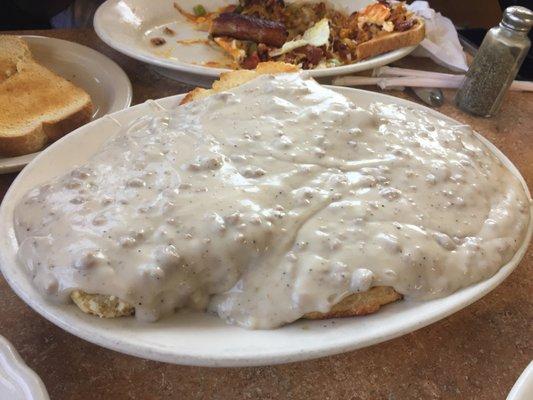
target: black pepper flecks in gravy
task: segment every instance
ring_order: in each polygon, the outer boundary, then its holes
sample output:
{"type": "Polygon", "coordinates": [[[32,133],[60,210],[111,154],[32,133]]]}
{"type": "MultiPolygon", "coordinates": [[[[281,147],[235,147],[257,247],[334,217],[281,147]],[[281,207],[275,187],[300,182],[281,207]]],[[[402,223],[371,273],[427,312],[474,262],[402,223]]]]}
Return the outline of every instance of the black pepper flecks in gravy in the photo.
{"type": "Polygon", "coordinates": [[[345,295],[377,285],[391,286],[409,298],[421,299],[443,296],[494,274],[514,254],[524,237],[531,207],[521,184],[466,127],[455,127],[422,111],[394,105],[375,104],[364,110],[343,96],[295,73],[260,78],[229,91],[142,119],[107,143],[88,163],[43,186],[31,190],[18,205],[15,217],[20,257],[40,291],[66,301],[72,289],[117,296],[135,306],[137,318],[154,320],[181,307],[212,310],[228,322],[251,328],[273,328],[295,320],[311,310],[325,312],[345,295]]]}

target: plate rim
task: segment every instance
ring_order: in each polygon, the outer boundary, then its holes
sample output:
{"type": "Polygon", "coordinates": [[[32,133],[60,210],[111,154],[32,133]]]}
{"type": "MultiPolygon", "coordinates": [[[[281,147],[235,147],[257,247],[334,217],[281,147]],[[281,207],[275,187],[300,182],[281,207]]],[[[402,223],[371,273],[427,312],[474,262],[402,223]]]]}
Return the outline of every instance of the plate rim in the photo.
{"type": "Polygon", "coordinates": [[[533,361],[531,361],[522,372],[514,384],[506,399],[507,400],[527,400],[528,392],[531,394],[530,390],[533,389],[533,361]]]}
{"type": "MultiPolygon", "coordinates": [[[[192,355],[174,351],[166,351],[147,344],[135,345],[125,340],[118,341],[106,336],[101,327],[95,327],[93,331],[87,332],[74,325],[70,325],[62,319],[63,312],[52,311],[43,298],[33,298],[17,286],[16,275],[27,274],[16,262],[11,267],[16,276],[11,275],[2,249],[9,245],[7,238],[13,218],[5,213],[6,204],[11,202],[18,185],[26,179],[26,175],[32,173],[30,169],[25,169],[15,180],[8,190],[0,207],[0,245],[0,269],[9,285],[22,300],[41,315],[56,325],[69,332],[90,342],[109,349],[143,358],[183,365],[231,367],[269,365],[299,361],[351,351],[389,340],[419,329],[444,318],[466,307],[484,296],[498,286],[518,265],[528,248],[533,229],[533,214],[530,210],[530,218],[528,228],[522,244],[509,262],[500,268],[498,272],[488,279],[469,286],[438,300],[446,303],[444,309],[429,314],[415,321],[404,321],[386,334],[375,335],[369,339],[356,342],[345,340],[341,343],[333,343],[319,346],[307,351],[294,350],[248,356],[225,354],[220,353],[215,356],[192,355]],[[466,299],[460,300],[463,291],[473,291],[466,299]]],[[[443,119],[457,121],[437,111],[407,100],[384,94],[351,88],[326,86],[352,99],[353,96],[370,94],[375,97],[374,101],[388,100],[388,101],[427,110],[443,119]]],[[[514,164],[494,145],[487,139],[475,132],[476,136],[493,152],[520,181],[525,190],[531,206],[531,195],[524,179],[514,164]]],[[[118,113],[127,113],[150,107],[151,100],[118,113]]],[[[74,135],[84,135],[83,130],[90,130],[92,124],[103,123],[97,119],[73,132],[74,135]]],[[[44,151],[31,162],[37,165],[42,154],[62,145],[62,138],[44,151]]],[[[181,94],[157,100],[168,102],[180,100],[185,94],[181,94]]],[[[73,316],[78,310],[68,309],[68,315],[73,316]]]]}
{"type": "MultiPolygon", "coordinates": [[[[109,57],[102,53],[92,48],[73,41],[40,35],[26,34],[18,34],[13,36],[28,40],[31,47],[31,41],[49,42],[54,46],[69,46],[72,48],[82,47],[84,51],[89,53],[93,56],[101,59],[105,59],[112,67],[115,71],[112,73],[120,75],[119,79],[124,86],[124,100],[111,111],[111,113],[123,110],[130,106],[133,98],[133,90],[131,82],[128,76],[119,64],[109,57]]],[[[0,175],[19,171],[44,150],[38,152],[12,157],[0,157],[0,175]]],[[[110,114],[109,112],[101,116],[110,114]]]]}
{"type": "MultiPolygon", "coordinates": [[[[180,72],[207,77],[216,78],[222,73],[232,71],[232,69],[207,67],[202,65],[197,65],[174,60],[166,60],[160,57],[148,55],[135,51],[135,48],[129,45],[124,45],[119,41],[115,40],[106,28],[102,16],[111,5],[117,3],[123,0],[107,0],[100,5],[95,13],[93,20],[94,29],[97,35],[102,41],[115,50],[130,57],[148,64],[180,72]]],[[[376,56],[359,62],[341,66],[320,69],[306,70],[311,76],[317,78],[329,77],[341,75],[368,70],[373,68],[391,63],[406,56],[416,49],[419,45],[413,45],[396,49],[376,56]],[[382,58],[386,60],[386,63],[381,63],[382,58]]]]}
{"type": "Polygon", "coordinates": [[[22,358],[13,345],[8,339],[0,334],[0,369],[11,378],[20,394],[24,394],[29,400],[49,400],[49,395],[43,382],[36,372],[29,367],[22,358]]]}

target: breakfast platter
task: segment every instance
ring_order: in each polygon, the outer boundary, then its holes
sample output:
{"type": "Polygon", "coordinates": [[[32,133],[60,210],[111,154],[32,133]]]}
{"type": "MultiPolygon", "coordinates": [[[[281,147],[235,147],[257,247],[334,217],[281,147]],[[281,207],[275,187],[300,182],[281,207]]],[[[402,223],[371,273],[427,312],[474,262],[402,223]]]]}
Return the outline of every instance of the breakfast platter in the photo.
{"type": "MultiPolygon", "coordinates": [[[[184,0],[176,2],[165,0],[148,1],[144,0],[110,0],[101,5],[95,15],[94,23],[95,31],[104,42],[118,51],[150,65],[164,76],[198,86],[208,86],[221,72],[228,71],[232,62],[225,52],[212,43],[206,43],[208,32],[201,30],[177,9],[185,10],[191,14],[197,1],[184,0]],[[157,46],[153,44],[164,40],[164,44],[157,46]]],[[[404,57],[416,48],[416,43],[401,43],[394,49],[351,63],[331,65],[327,67],[315,68],[309,71],[312,77],[325,78],[368,70],[385,65],[404,57]]],[[[364,0],[352,1],[338,0],[330,3],[347,13],[359,10],[371,2],[364,0]]],[[[201,3],[204,10],[216,10],[221,7],[237,3],[229,0],[211,0],[201,3]]]]}
{"type": "MultiPolygon", "coordinates": [[[[485,295],[503,281],[516,267],[524,254],[531,237],[532,225],[529,220],[527,231],[512,258],[491,277],[441,298],[423,301],[405,300],[387,306],[378,312],[365,317],[328,320],[301,320],[274,330],[250,330],[228,325],[213,315],[188,311],[169,316],[152,323],[142,322],[130,317],[111,319],[99,318],[86,314],[71,304],[62,305],[46,300],[39,292],[26,272],[19,267],[16,254],[19,248],[15,234],[13,215],[16,205],[27,190],[67,171],[74,166],[82,164],[92,156],[111,134],[119,132],[134,119],[167,109],[174,109],[183,99],[182,94],[152,102],[148,102],[114,114],[109,118],[102,118],[87,125],[49,147],[20,174],[5,197],[0,213],[1,238],[0,249],[2,272],[13,289],[22,299],[43,316],[69,332],[99,345],[133,355],[172,363],[211,366],[244,366],[283,363],[329,355],[375,344],[416,330],[461,309],[485,295]]],[[[406,106],[429,114],[452,124],[461,125],[443,115],[410,102],[384,95],[351,89],[331,87],[335,91],[362,107],[367,107],[373,102],[406,106]]],[[[504,155],[480,135],[475,134],[476,138],[484,144],[519,181],[527,194],[527,187],[517,170],[504,155]]]]}

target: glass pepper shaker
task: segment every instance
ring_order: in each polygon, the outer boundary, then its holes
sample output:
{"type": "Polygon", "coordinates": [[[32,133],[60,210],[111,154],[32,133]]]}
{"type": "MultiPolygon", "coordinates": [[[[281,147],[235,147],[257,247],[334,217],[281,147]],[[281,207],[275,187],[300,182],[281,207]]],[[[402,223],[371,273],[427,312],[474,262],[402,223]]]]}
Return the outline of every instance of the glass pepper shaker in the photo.
{"type": "Polygon", "coordinates": [[[493,115],[499,110],[505,94],[513,81],[531,45],[530,41],[527,35],[533,24],[533,12],[525,7],[512,6],[505,9],[502,20],[499,25],[489,30],[484,39],[455,97],[456,105],[462,110],[475,115],[489,117],[493,115]]]}

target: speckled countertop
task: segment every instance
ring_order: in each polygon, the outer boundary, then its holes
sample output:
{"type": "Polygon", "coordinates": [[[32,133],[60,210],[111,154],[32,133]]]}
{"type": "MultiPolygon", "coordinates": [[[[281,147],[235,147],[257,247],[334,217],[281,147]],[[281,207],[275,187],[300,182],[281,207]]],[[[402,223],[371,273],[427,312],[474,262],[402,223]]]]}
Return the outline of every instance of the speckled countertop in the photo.
{"type": "MultiPolygon", "coordinates": [[[[441,321],[403,337],[357,351],[311,361],[268,367],[220,369],[178,366],[149,361],[117,353],[86,342],[63,331],[41,317],[23,303],[0,276],[0,333],[10,340],[30,367],[40,375],[53,399],[280,399],[389,399],[504,399],[517,378],[533,357],[533,252],[531,248],[515,272],[493,292],[469,307],[441,321]]],[[[490,120],[467,116],[452,105],[453,92],[446,91],[446,102],[439,111],[472,126],[500,148],[519,168],[529,186],[533,189],[533,93],[510,93],[500,113],[490,120]]],[[[150,98],[158,98],[188,91],[191,87],[162,77],[143,64],[118,53],[101,42],[91,30],[54,30],[30,32],[73,41],[92,47],[113,59],[125,70],[132,82],[134,105],[150,98]]],[[[16,176],[0,174],[0,200],[16,176]]],[[[417,59],[414,65],[420,68],[433,66],[417,59]]],[[[392,93],[406,98],[404,93],[392,93]]]]}

